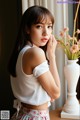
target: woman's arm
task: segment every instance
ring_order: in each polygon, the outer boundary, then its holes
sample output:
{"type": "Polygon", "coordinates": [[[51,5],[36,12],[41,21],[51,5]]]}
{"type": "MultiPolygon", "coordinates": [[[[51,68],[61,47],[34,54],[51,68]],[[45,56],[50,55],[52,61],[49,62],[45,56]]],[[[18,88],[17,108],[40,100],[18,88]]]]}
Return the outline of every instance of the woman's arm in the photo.
{"type": "Polygon", "coordinates": [[[55,56],[55,52],[57,44],[57,42],[53,35],[52,35],[48,43],[47,48],[47,52],[50,66],[50,70],[54,79],[57,86],[58,87],[60,88],[60,80],[57,68],[55,56]]]}
{"type": "MultiPolygon", "coordinates": [[[[59,97],[60,95],[60,94],[59,79],[57,73],[58,75],[55,62],[55,58],[53,61],[53,58],[50,62],[50,69],[49,69],[44,73],[37,77],[37,79],[41,85],[49,95],[51,98],[51,99],[55,99],[59,97]],[[56,73],[56,77],[55,75],[56,73]]],[[[22,62],[26,64],[23,65],[24,71],[27,75],[28,74],[32,74],[35,68],[39,65],[40,65],[46,61],[46,57],[44,52],[41,48],[35,47],[31,48],[25,55],[24,53],[23,60],[25,62],[22,62]]],[[[52,57],[54,58],[53,55],[52,57]]],[[[49,57],[51,57],[50,55],[49,57]]],[[[41,72],[41,69],[40,70],[41,72]]]]}
{"type": "MultiPolygon", "coordinates": [[[[60,95],[60,83],[58,74],[56,65],[54,57],[52,55],[53,59],[51,60],[50,61],[50,70],[49,70],[43,74],[41,75],[37,78],[40,83],[42,86],[44,88],[51,98],[51,99],[55,99],[59,97],[60,95]]],[[[34,48],[36,49],[32,51],[36,51],[34,52],[34,56],[33,63],[35,64],[32,64],[33,68],[34,68],[39,65],[45,61],[46,61],[45,53],[39,48],[34,48]]]]}
{"type": "Polygon", "coordinates": [[[54,36],[52,35],[48,43],[47,48],[47,52],[50,66],[50,70],[54,79],[57,86],[60,92],[60,81],[59,74],[57,68],[55,57],[55,52],[57,44],[57,42],[54,36]]]}

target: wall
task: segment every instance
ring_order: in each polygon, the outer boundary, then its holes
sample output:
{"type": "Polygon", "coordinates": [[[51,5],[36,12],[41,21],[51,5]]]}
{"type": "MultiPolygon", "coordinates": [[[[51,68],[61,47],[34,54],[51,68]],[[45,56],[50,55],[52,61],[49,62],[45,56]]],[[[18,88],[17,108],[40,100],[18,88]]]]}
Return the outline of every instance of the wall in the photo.
{"type": "Polygon", "coordinates": [[[14,112],[13,105],[13,98],[14,98],[11,90],[10,81],[9,74],[7,68],[8,61],[13,47],[14,43],[16,39],[17,32],[20,19],[20,12],[22,11],[19,11],[20,3],[19,5],[20,0],[0,0],[0,110],[10,110],[11,114],[14,112]]]}

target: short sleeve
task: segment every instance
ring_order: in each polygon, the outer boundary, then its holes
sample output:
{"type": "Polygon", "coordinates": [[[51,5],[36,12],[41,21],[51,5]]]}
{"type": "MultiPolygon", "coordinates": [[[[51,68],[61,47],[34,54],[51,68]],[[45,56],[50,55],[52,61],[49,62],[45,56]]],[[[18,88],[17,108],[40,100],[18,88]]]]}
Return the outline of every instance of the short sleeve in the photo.
{"type": "Polygon", "coordinates": [[[48,71],[49,71],[49,66],[47,60],[46,61],[40,64],[33,69],[33,74],[36,78],[43,74],[44,73],[48,71]]]}

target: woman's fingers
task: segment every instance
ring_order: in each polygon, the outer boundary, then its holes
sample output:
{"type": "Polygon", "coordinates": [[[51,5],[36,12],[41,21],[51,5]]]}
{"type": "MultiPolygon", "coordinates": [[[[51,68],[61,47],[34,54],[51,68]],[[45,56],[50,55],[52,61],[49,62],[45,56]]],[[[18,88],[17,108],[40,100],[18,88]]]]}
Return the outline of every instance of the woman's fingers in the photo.
{"type": "Polygon", "coordinates": [[[56,45],[57,47],[57,42],[54,36],[52,35],[49,40],[47,46],[47,51],[48,59],[52,58],[50,57],[54,55],[55,55],[56,45]]]}
{"type": "Polygon", "coordinates": [[[50,46],[54,46],[57,45],[57,42],[54,36],[55,35],[52,35],[49,40],[49,44],[50,46]]]}

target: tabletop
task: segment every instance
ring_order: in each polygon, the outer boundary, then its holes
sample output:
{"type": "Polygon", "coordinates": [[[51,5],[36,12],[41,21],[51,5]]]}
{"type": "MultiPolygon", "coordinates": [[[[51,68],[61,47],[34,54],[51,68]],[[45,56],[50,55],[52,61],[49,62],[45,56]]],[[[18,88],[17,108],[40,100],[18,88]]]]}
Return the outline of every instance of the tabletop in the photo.
{"type": "Polygon", "coordinates": [[[61,118],[60,113],[61,115],[62,108],[58,108],[60,109],[52,110],[50,112],[50,120],[73,120],[71,119],[65,118],[61,118]]]}

